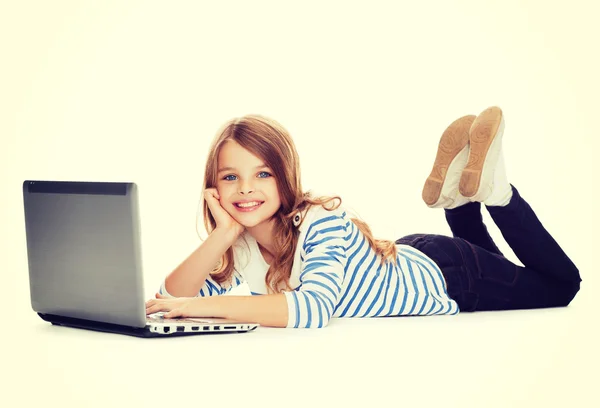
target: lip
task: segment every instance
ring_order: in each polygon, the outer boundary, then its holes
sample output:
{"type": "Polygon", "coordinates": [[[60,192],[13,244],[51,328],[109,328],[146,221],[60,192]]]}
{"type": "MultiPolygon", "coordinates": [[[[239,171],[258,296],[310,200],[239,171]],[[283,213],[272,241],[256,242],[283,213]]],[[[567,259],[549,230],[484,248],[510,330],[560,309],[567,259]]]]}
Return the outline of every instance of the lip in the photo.
{"type": "Polygon", "coordinates": [[[256,210],[261,207],[264,202],[265,201],[257,200],[242,200],[244,201],[239,201],[234,203],[234,207],[237,211],[244,212],[251,212],[256,210]],[[260,202],[260,204],[259,205],[247,208],[242,208],[237,206],[236,204],[242,203],[255,202],[253,201],[260,202]]]}
{"type": "Polygon", "coordinates": [[[234,205],[236,204],[252,202],[259,202],[264,203],[264,200],[252,199],[249,199],[245,200],[240,200],[233,203],[234,205]]]}

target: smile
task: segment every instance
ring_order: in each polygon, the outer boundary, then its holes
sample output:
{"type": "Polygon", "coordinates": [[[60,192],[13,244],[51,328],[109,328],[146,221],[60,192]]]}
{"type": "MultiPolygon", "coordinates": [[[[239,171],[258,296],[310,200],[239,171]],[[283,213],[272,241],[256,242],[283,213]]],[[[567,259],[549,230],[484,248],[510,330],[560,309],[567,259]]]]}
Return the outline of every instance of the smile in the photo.
{"type": "Polygon", "coordinates": [[[252,201],[254,202],[240,203],[235,203],[234,205],[238,211],[247,212],[253,211],[260,207],[264,202],[256,201],[252,201]]]}

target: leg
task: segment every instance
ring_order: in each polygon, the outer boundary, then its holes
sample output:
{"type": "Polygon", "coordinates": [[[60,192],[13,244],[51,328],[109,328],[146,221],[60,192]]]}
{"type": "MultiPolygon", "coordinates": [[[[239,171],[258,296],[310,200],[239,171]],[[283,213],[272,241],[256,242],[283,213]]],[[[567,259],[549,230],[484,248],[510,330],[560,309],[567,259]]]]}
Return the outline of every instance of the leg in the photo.
{"type": "Polygon", "coordinates": [[[445,216],[454,237],[461,238],[473,244],[481,247],[491,252],[499,255],[503,255],[493,241],[484,224],[480,210],[481,204],[478,202],[472,202],[453,209],[445,209],[445,216]]]}
{"type": "Polygon", "coordinates": [[[486,206],[487,209],[506,241],[520,261],[528,268],[539,271],[552,276],[559,280],[578,287],[581,279],[578,269],[541,223],[529,205],[521,196],[517,189],[511,185],[512,195],[510,202],[505,206],[486,206]]]}
{"type": "MultiPolygon", "coordinates": [[[[446,209],[446,217],[455,238],[422,234],[406,237],[396,242],[413,246],[426,254],[437,263],[447,280],[449,293],[459,304],[463,310],[490,310],[566,306],[579,290],[581,279],[578,270],[538,220],[533,211],[514,187],[507,182],[501,146],[504,125],[502,111],[496,106],[485,110],[474,120],[469,131],[469,155],[458,184],[459,195],[455,191],[457,171],[447,175],[443,183],[453,187],[450,196],[469,198],[473,203],[457,205],[444,202],[437,203],[446,209]],[[504,237],[524,266],[517,266],[502,256],[489,235],[482,221],[479,202],[483,202],[504,237]]],[[[424,200],[430,196],[423,194],[424,200]]]]}
{"type": "MultiPolygon", "coordinates": [[[[496,253],[502,255],[489,235],[485,226],[482,221],[479,202],[470,203],[470,200],[461,195],[459,191],[459,182],[462,177],[463,169],[470,163],[473,171],[478,171],[477,163],[482,164],[477,159],[486,156],[478,151],[484,146],[480,142],[472,155],[470,147],[471,129],[476,120],[475,115],[468,115],[460,118],[451,123],[443,133],[440,139],[434,163],[430,174],[425,182],[422,193],[422,198],[429,207],[434,208],[441,207],[445,209],[446,218],[454,236],[462,238],[474,244],[496,253]]],[[[476,145],[481,138],[474,140],[476,145]]]]}
{"type": "Polygon", "coordinates": [[[466,312],[493,310],[528,309],[564,306],[568,305],[579,289],[579,282],[568,282],[557,279],[554,275],[540,272],[529,268],[516,265],[499,255],[472,244],[461,238],[452,238],[440,235],[422,234],[415,234],[400,239],[396,242],[414,247],[428,256],[439,266],[445,278],[449,296],[457,302],[461,311],[466,312]]]}

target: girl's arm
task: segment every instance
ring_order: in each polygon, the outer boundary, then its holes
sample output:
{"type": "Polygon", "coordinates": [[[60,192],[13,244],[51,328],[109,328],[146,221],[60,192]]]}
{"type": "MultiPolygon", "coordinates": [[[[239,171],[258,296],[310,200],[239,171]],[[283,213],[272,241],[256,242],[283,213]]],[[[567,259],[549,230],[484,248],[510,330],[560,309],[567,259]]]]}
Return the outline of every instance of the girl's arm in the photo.
{"type": "Polygon", "coordinates": [[[302,271],[300,275],[301,287],[294,291],[278,294],[247,296],[216,296],[188,299],[167,299],[160,294],[146,303],[146,314],[162,311],[166,311],[165,318],[188,317],[214,317],[227,318],[232,320],[258,323],[263,326],[297,328],[321,328],[327,326],[332,316],[340,296],[346,262],[345,249],[351,227],[350,221],[345,221],[342,217],[330,216],[314,222],[315,228],[309,228],[306,241],[302,244],[302,252],[304,256],[302,271]]]}
{"type": "Polygon", "coordinates": [[[261,326],[285,328],[288,322],[288,308],[286,298],[284,294],[272,294],[268,295],[240,296],[218,296],[207,298],[197,299],[204,304],[199,305],[206,308],[203,314],[208,314],[214,317],[219,317],[242,322],[251,322],[260,324],[261,326]]]}
{"type": "Polygon", "coordinates": [[[235,231],[216,228],[199,247],[195,250],[173,271],[169,274],[165,280],[164,287],[169,295],[177,297],[191,297],[196,296],[204,284],[207,278],[225,252],[234,244],[238,236],[235,231]]]}
{"type": "Polygon", "coordinates": [[[300,289],[284,293],[287,299],[288,313],[288,321],[286,327],[295,328],[322,328],[328,325],[339,302],[341,296],[345,267],[347,262],[346,251],[351,230],[351,222],[344,219],[344,215],[330,215],[317,220],[308,228],[306,240],[302,245],[303,263],[299,279],[301,283],[300,289]]]}
{"type": "Polygon", "coordinates": [[[285,328],[288,323],[288,303],[284,294],[257,295],[251,296],[218,296],[194,298],[169,298],[157,293],[157,299],[152,299],[146,302],[146,313],[150,314],[162,311],[167,312],[164,316],[165,318],[190,317],[211,317],[224,318],[241,322],[249,322],[258,323],[262,326],[285,328]]]}
{"type": "Polygon", "coordinates": [[[165,317],[220,317],[240,321],[246,321],[258,323],[264,326],[296,328],[321,328],[327,326],[339,301],[346,262],[346,248],[353,230],[351,221],[345,219],[345,213],[340,216],[336,215],[328,215],[315,221],[308,230],[307,237],[302,245],[303,265],[300,277],[301,287],[296,290],[279,294],[252,296],[218,296],[188,299],[166,299],[158,293],[156,299],[149,300],[146,304],[146,313],[151,314],[160,311],[166,311],[165,317]]]}

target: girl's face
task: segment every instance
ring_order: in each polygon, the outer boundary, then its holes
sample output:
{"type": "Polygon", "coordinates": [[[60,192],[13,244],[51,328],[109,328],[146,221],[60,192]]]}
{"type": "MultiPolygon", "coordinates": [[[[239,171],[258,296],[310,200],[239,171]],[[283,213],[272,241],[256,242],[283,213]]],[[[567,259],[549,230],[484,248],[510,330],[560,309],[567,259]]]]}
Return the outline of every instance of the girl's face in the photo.
{"type": "Polygon", "coordinates": [[[251,228],[269,220],[277,212],[281,205],[277,185],[271,169],[267,167],[262,160],[245,149],[233,140],[229,140],[222,147],[218,155],[217,182],[216,188],[219,193],[221,206],[239,223],[247,228],[251,228]]]}

